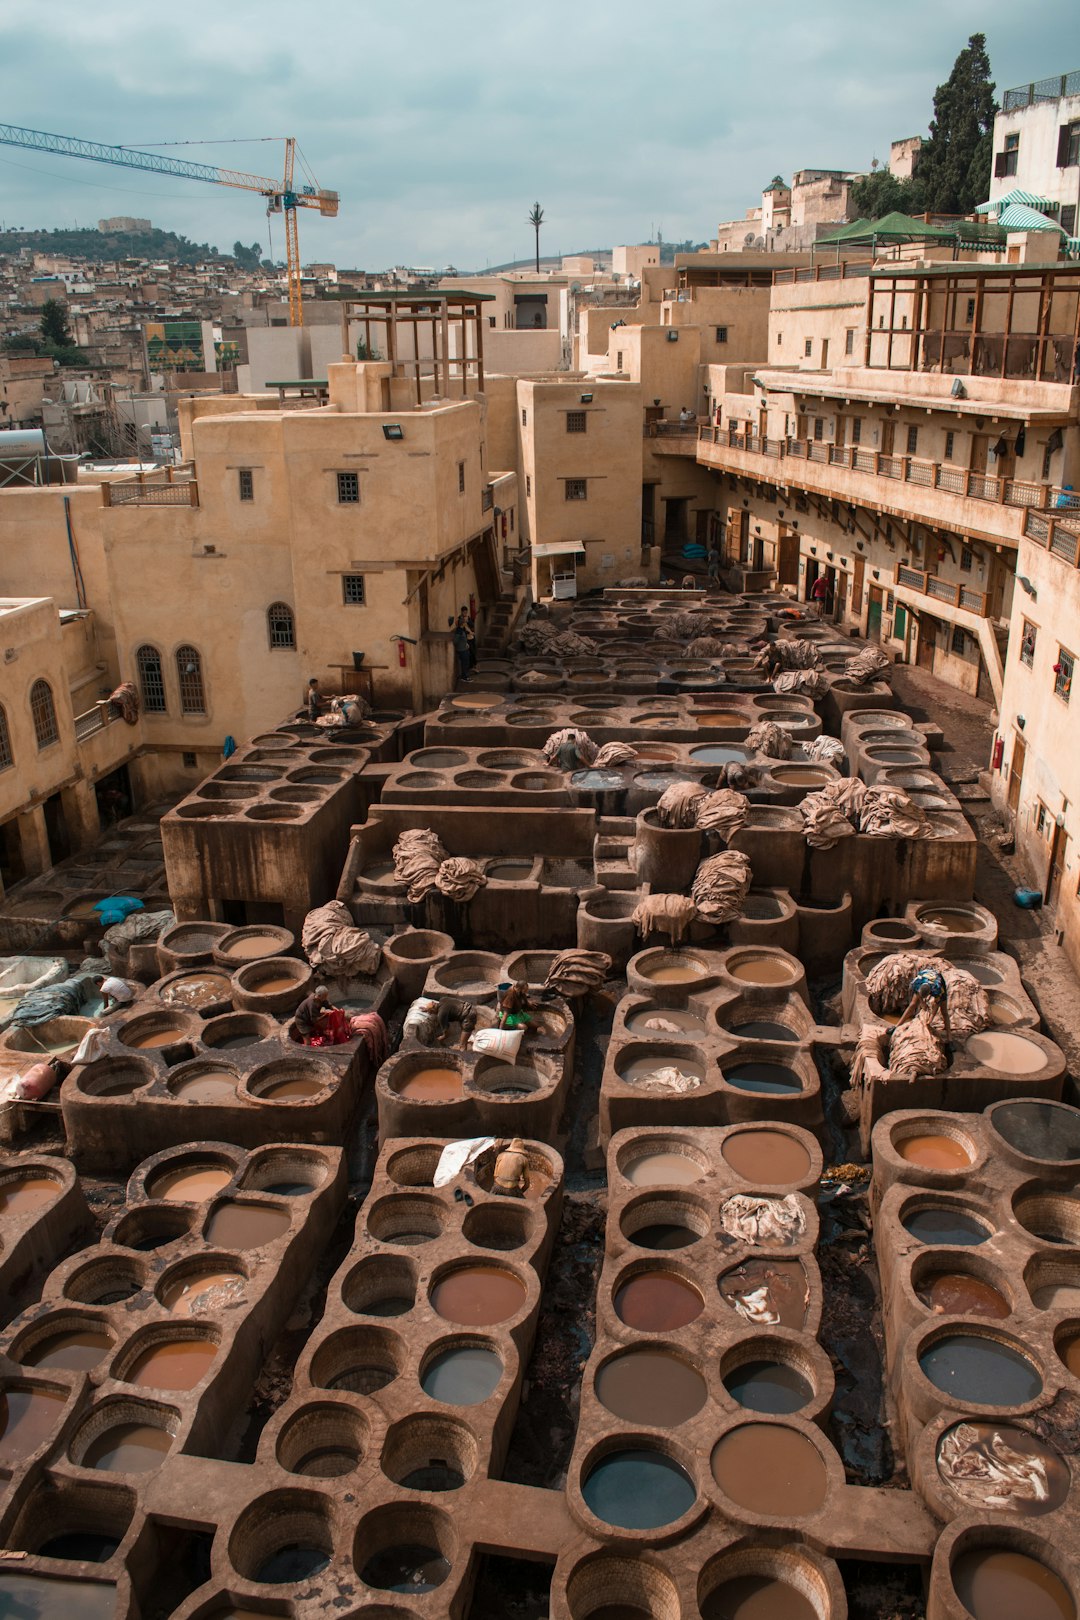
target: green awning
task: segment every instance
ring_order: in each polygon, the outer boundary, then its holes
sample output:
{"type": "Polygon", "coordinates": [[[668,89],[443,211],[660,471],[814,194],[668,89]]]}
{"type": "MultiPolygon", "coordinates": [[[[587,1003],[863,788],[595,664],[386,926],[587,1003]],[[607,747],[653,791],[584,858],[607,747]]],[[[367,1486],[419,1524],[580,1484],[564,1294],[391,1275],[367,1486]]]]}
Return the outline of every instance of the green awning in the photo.
{"type": "Polygon", "coordinates": [[[1045,212],[1058,206],[1050,199],[1041,197],[1017,188],[996,199],[978,205],[974,211],[979,215],[995,211],[999,211],[1012,204],[1018,204],[1045,212]]]}

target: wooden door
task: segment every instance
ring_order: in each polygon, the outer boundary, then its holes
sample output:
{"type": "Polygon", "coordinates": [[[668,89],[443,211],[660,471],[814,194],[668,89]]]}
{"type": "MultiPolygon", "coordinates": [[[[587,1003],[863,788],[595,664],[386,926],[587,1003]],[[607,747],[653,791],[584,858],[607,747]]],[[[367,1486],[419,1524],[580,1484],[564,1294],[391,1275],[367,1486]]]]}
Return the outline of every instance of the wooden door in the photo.
{"type": "Polygon", "coordinates": [[[850,610],[852,617],[857,618],[861,617],[864,585],[865,561],[863,557],[857,557],[854,562],[850,610]]]}
{"type": "Polygon", "coordinates": [[[880,642],[881,636],[881,628],[884,593],[880,587],[870,586],[869,596],[866,633],[868,641],[880,642]]]}
{"type": "Polygon", "coordinates": [[[892,455],[894,444],[894,424],[891,419],[887,419],[882,422],[881,435],[881,455],[892,455]]]}
{"type": "Polygon", "coordinates": [[[989,438],[986,434],[974,434],[972,437],[970,467],[971,472],[985,473],[987,469],[989,438]]]}
{"type": "Polygon", "coordinates": [[[1007,800],[1009,808],[1014,815],[1018,812],[1026,754],[1026,744],[1017,734],[1014,738],[1014,745],[1010,768],[1007,800]]]}
{"type": "Polygon", "coordinates": [[[828,370],[829,339],[823,339],[821,346],[821,357],[820,368],[823,370],[828,370]]]}
{"type": "Polygon", "coordinates": [[[1044,898],[1045,902],[1049,904],[1054,902],[1060,893],[1061,879],[1063,875],[1067,834],[1063,826],[1055,822],[1053,829],[1044,898]]]}
{"type": "Polygon", "coordinates": [[[932,672],[936,645],[938,621],[925,614],[921,614],[919,620],[919,635],[916,662],[917,666],[932,672]]]}
{"type": "Polygon", "coordinates": [[[797,533],[792,532],[786,524],[780,524],[778,540],[777,578],[779,586],[792,585],[798,586],[799,538],[797,533]]]}

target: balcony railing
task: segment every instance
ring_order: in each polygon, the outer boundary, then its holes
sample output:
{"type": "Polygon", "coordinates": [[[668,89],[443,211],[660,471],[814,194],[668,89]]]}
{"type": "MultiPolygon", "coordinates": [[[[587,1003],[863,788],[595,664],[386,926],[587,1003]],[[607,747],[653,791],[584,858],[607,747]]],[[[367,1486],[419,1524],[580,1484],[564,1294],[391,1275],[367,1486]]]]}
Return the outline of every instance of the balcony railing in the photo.
{"type": "Polygon", "coordinates": [[[75,715],[74,722],[76,740],[82,741],[102,730],[119,718],[110,712],[108,702],[102,702],[80,715],[75,715]]]}
{"type": "Polygon", "coordinates": [[[198,506],[198,487],[190,464],[184,467],[155,469],[152,473],[137,473],[134,478],[102,483],[104,503],[108,506],[132,505],[143,506],[198,506]]]}
{"type": "Polygon", "coordinates": [[[1073,567],[1080,567],[1080,497],[1064,494],[1059,500],[1071,502],[1074,509],[1056,503],[1053,513],[1031,510],[1025,514],[1024,533],[1026,537],[1073,567]]]}
{"type": "Polygon", "coordinates": [[[980,502],[1047,511],[1062,499],[1062,492],[1054,486],[1031,481],[1006,478],[906,455],[890,454],[854,446],[838,446],[819,440],[765,438],[757,433],[741,433],[732,428],[703,425],[699,430],[699,441],[778,459],[795,459],[832,466],[955,494],[980,502]]]}
{"type": "Polygon", "coordinates": [[[773,273],[773,285],[780,285],[849,279],[869,276],[874,266],[871,258],[861,261],[842,261],[838,263],[820,263],[812,266],[793,269],[780,269],[773,273]]]}
{"type": "Polygon", "coordinates": [[[949,581],[925,571],[916,569],[906,565],[898,565],[894,572],[895,585],[921,593],[934,601],[956,608],[961,608],[980,617],[987,617],[989,610],[987,594],[961,583],[949,581]]]}
{"type": "Polygon", "coordinates": [[[1080,69],[1066,74],[1055,76],[1007,90],[1003,95],[1002,109],[1004,113],[1022,109],[1040,102],[1053,101],[1070,96],[1080,95],[1080,69]]]}

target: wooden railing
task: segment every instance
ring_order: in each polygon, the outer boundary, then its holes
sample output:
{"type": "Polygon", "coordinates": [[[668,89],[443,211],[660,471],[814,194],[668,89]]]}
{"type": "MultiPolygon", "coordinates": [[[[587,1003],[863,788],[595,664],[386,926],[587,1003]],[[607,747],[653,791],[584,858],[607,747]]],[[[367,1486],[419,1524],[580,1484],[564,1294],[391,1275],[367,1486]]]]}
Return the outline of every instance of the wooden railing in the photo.
{"type": "Polygon", "coordinates": [[[776,270],[773,275],[773,286],[780,285],[868,277],[874,268],[872,258],[862,261],[842,261],[838,263],[820,263],[807,267],[776,270]]]}
{"type": "Polygon", "coordinates": [[[119,718],[109,710],[108,701],[97,703],[92,709],[74,717],[74,724],[76,739],[82,741],[102,730],[119,718]]]}
{"type": "Polygon", "coordinates": [[[989,613],[989,600],[987,594],[959,582],[948,581],[927,571],[900,564],[894,570],[895,585],[913,590],[933,600],[955,608],[961,608],[980,617],[987,617],[989,613]]]}
{"type": "Polygon", "coordinates": [[[1058,499],[1075,503],[1075,510],[1057,503],[1051,513],[1031,510],[1025,514],[1024,533],[1026,537],[1073,567],[1080,567],[1080,498],[1066,494],[1058,499]]]}
{"type": "Polygon", "coordinates": [[[187,464],[180,467],[168,467],[157,469],[149,473],[138,473],[131,479],[104,482],[102,486],[104,505],[109,506],[131,505],[146,506],[198,506],[198,486],[193,474],[193,464],[187,464]]]}
{"type": "Polygon", "coordinates": [[[908,455],[889,454],[856,446],[838,446],[819,440],[766,438],[756,433],[740,433],[729,427],[705,425],[699,429],[699,441],[779,459],[789,458],[832,466],[955,494],[971,499],[1004,506],[1049,510],[1062,498],[1062,491],[1053,485],[1002,477],[908,455]]]}

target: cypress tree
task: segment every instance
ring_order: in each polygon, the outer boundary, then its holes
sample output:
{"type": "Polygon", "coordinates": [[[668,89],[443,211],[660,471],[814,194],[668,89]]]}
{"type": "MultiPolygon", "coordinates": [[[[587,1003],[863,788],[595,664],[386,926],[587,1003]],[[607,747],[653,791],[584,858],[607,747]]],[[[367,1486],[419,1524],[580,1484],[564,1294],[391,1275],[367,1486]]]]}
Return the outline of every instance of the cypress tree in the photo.
{"type": "Polygon", "coordinates": [[[996,108],[984,33],[975,33],[957,57],[948,81],[936,89],[929,139],[918,154],[914,176],[925,210],[937,213],[968,214],[989,196],[993,125],[996,108]]]}

